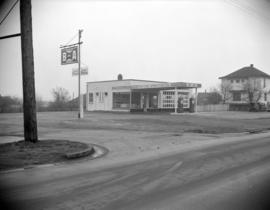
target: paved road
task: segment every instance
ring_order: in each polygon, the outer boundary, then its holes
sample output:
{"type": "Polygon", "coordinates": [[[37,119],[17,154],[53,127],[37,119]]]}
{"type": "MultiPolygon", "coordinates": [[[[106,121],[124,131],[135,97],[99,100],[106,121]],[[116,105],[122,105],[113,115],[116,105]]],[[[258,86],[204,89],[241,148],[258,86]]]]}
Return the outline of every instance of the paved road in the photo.
{"type": "Polygon", "coordinates": [[[81,170],[77,167],[71,172],[55,168],[37,168],[14,173],[0,174],[2,208],[13,209],[24,209],[28,210],[35,209],[87,209],[126,210],[151,209],[155,210],[186,209],[228,209],[232,210],[251,209],[270,209],[267,199],[270,194],[270,137],[260,137],[254,134],[254,138],[243,141],[237,141],[172,155],[153,160],[148,160],[141,162],[98,170],[87,167],[89,163],[81,164],[81,170]]]}

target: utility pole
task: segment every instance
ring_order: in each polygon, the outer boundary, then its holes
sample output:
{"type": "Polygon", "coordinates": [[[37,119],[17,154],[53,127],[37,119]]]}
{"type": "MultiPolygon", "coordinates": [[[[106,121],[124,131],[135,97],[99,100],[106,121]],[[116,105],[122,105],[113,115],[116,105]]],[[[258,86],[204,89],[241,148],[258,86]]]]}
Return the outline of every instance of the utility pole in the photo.
{"type": "MultiPolygon", "coordinates": [[[[84,30],[78,30],[78,43],[66,45],[60,45],[60,48],[62,48],[61,53],[61,65],[69,64],[78,63],[78,119],[83,118],[83,98],[81,94],[81,50],[81,44],[84,42],[81,42],[81,35],[83,31],[84,30]]],[[[75,68],[75,73],[73,73],[71,74],[77,75],[76,70],[75,68]]]]}
{"type": "Polygon", "coordinates": [[[83,118],[83,97],[82,97],[80,92],[82,91],[80,91],[81,87],[81,83],[80,85],[81,81],[81,52],[80,48],[81,42],[81,34],[83,31],[84,30],[79,30],[78,43],[78,50],[79,54],[78,59],[78,95],[79,105],[78,109],[79,107],[78,119],[83,118]]]}
{"type": "Polygon", "coordinates": [[[38,141],[37,123],[36,112],[35,86],[34,73],[33,45],[32,38],[32,27],[31,4],[31,0],[20,0],[20,11],[21,41],[22,63],[22,69],[23,91],[23,101],[24,123],[24,133],[25,141],[36,142],[38,141]]]}

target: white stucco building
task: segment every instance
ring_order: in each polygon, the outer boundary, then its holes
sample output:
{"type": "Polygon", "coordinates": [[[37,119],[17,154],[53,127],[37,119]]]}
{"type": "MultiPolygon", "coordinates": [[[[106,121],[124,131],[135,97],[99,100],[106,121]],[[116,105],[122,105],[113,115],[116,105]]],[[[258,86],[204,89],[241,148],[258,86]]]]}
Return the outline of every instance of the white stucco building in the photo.
{"type": "Polygon", "coordinates": [[[190,107],[190,99],[193,98],[194,105],[196,102],[197,88],[201,88],[201,84],[180,82],[172,83],[155,81],[131,79],[122,79],[121,77],[116,80],[89,82],[87,83],[86,106],[86,111],[93,111],[97,110],[102,111],[170,111],[176,111],[178,100],[180,97],[184,109],[188,110],[190,107]]]}
{"type": "Polygon", "coordinates": [[[251,64],[250,66],[246,66],[227,75],[219,78],[222,82],[222,86],[227,88],[228,94],[227,98],[227,102],[233,110],[241,109],[241,106],[244,110],[250,102],[256,103],[269,104],[270,100],[270,75],[256,68],[251,64]],[[248,92],[253,93],[252,100],[251,102],[249,97],[248,92]]]}

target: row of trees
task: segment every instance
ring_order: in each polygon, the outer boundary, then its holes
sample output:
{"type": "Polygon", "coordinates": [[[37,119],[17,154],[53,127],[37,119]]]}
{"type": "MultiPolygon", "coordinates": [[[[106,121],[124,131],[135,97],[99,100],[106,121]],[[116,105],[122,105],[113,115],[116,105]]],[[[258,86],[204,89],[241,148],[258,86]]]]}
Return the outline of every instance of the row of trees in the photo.
{"type": "MultiPolygon", "coordinates": [[[[51,94],[52,92],[53,100],[49,102],[44,101],[40,96],[36,96],[36,103],[37,111],[66,111],[77,110],[78,105],[78,99],[71,99],[71,98],[68,91],[64,88],[60,87],[55,87],[57,88],[52,89],[51,94]]],[[[23,102],[23,100],[17,97],[5,96],[1,96],[0,94],[0,113],[13,112],[22,112],[23,110],[22,106],[23,102]]]]}
{"type": "Polygon", "coordinates": [[[0,113],[9,112],[15,112],[22,111],[22,100],[20,98],[8,96],[4,96],[0,95],[0,113]]]}

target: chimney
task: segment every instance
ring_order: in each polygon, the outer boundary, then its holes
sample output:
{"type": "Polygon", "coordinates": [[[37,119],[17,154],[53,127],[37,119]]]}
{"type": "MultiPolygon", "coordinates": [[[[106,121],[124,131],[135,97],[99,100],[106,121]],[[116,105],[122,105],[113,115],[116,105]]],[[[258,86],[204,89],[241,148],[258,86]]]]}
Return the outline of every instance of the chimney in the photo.
{"type": "Polygon", "coordinates": [[[119,80],[123,80],[123,78],[122,74],[118,74],[117,79],[119,80]]]}
{"type": "Polygon", "coordinates": [[[252,64],[250,64],[250,67],[254,67],[254,65],[252,64]]]}

